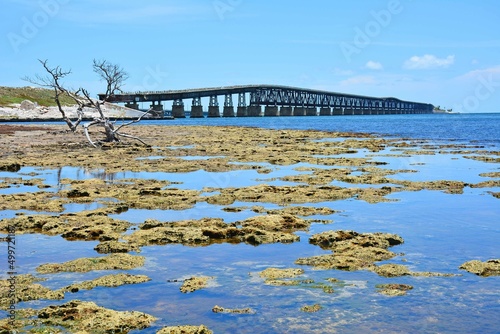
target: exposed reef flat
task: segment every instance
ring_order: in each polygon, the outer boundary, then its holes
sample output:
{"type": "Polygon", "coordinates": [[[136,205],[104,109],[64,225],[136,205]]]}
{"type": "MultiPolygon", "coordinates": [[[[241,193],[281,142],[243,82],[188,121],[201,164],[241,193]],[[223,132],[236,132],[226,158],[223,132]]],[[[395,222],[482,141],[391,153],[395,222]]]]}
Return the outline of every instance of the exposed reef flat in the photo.
{"type": "MultiPolygon", "coordinates": [[[[387,285],[367,284],[374,297],[383,298],[376,293],[412,298],[411,288],[426,289],[422,281],[427,277],[449,277],[467,274],[460,269],[482,276],[499,276],[498,260],[471,261],[443,273],[427,271],[412,271],[413,266],[400,264],[398,249],[412,243],[412,235],[400,229],[397,235],[385,229],[370,229],[368,233],[334,227],[332,216],[347,221],[342,211],[328,207],[340,202],[363,206],[400,204],[400,195],[405,192],[443,192],[442,196],[458,196],[474,191],[493,201],[499,199],[500,175],[496,170],[478,174],[472,182],[453,178],[427,179],[419,177],[419,168],[427,166],[426,158],[449,155],[472,163],[492,165],[499,162],[500,152],[473,145],[433,144],[407,139],[385,139],[366,134],[294,130],[273,130],[239,127],[188,126],[132,126],[129,132],[144,139],[148,146],[126,141],[96,149],[89,147],[80,131],[71,134],[64,126],[0,125],[0,210],[10,211],[0,222],[0,232],[6,234],[13,228],[20,239],[28,234],[63,238],[62,242],[75,241],[88,242],[90,255],[80,255],[74,260],[63,262],[51,257],[32,265],[32,271],[16,276],[17,292],[15,304],[27,303],[30,308],[18,309],[14,328],[4,319],[0,321],[0,330],[25,330],[34,324],[45,326],[48,332],[123,332],[155,326],[159,333],[211,333],[210,328],[188,321],[196,326],[161,326],[172,325],[145,313],[134,311],[116,311],[98,306],[99,302],[69,301],[84,290],[90,296],[100,288],[110,291],[166,284],[164,277],[160,280],[134,272],[156,261],[150,253],[159,247],[171,250],[177,247],[201,249],[202,264],[184,277],[173,289],[181,298],[205,297],[221,289],[235,288],[235,297],[244,283],[283,295],[305,291],[316,300],[302,300],[294,308],[297,314],[320,315],[333,306],[325,300],[341,298],[359,283],[314,276],[317,269],[331,271],[332,276],[340,270],[356,271],[364,270],[387,285]],[[210,267],[210,251],[219,246],[276,250],[308,243],[308,252],[291,257],[287,263],[264,262],[260,265],[230,277],[238,282],[219,280],[218,275],[234,269],[210,267]],[[121,219],[130,210],[142,219],[138,222],[121,219]],[[395,277],[414,281],[410,284],[393,283],[395,277]],[[407,159],[404,167],[388,162],[407,159]],[[188,183],[193,175],[199,175],[199,183],[188,183]],[[218,208],[205,215],[203,210],[207,207],[218,208]],[[239,184],[240,177],[252,182],[239,184]],[[95,275],[77,279],[73,275],[95,275]],[[119,322],[126,324],[127,328],[117,327],[119,322]],[[88,312],[96,316],[87,321],[88,312]],[[75,173],[66,174],[68,167],[75,173]],[[196,218],[188,217],[194,211],[196,218]]],[[[253,314],[261,315],[263,301],[253,298],[252,305],[240,304],[234,300],[205,304],[198,312],[214,316],[251,318],[253,314]]],[[[0,307],[6,311],[13,301],[2,297],[0,307]]],[[[0,287],[6,291],[12,283],[2,276],[0,287]]],[[[4,236],[0,243],[10,242],[4,236]]]]}

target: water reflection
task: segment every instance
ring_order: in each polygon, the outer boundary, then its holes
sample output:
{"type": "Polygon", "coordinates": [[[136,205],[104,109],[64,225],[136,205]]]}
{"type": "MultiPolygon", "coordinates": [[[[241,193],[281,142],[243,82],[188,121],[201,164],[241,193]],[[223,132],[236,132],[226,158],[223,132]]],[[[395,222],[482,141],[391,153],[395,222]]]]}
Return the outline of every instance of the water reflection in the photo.
{"type": "MultiPolygon", "coordinates": [[[[497,199],[487,193],[488,189],[467,188],[462,195],[446,194],[440,191],[397,192],[386,197],[399,201],[373,204],[353,199],[316,203],[315,207],[327,207],[341,212],[331,216],[316,216],[307,218],[334,219],[332,224],[312,224],[308,231],[297,232],[301,241],[292,244],[252,245],[223,243],[202,247],[188,247],[180,245],[152,246],[143,247],[140,254],[146,257],[146,265],[126,273],[147,275],[152,279],[149,283],[111,288],[98,288],[66,295],[66,300],[75,299],[93,301],[102,306],[124,311],[139,310],[159,317],[158,323],[143,333],[154,332],[163,326],[183,324],[204,324],[216,332],[259,333],[301,333],[335,331],[344,333],[375,332],[468,332],[494,333],[498,331],[498,301],[500,297],[500,281],[499,277],[481,278],[458,269],[463,262],[474,259],[485,260],[498,257],[500,207],[497,199]],[[309,236],[328,230],[354,230],[360,232],[390,232],[402,236],[406,243],[393,248],[398,255],[387,263],[406,264],[412,271],[429,271],[458,274],[464,276],[423,278],[413,277],[383,278],[369,271],[318,270],[305,266],[302,278],[325,284],[328,278],[337,278],[341,283],[332,285],[334,292],[330,294],[307,285],[280,287],[266,285],[257,273],[269,267],[298,267],[294,263],[297,258],[330,253],[309,243],[309,236]],[[180,283],[167,280],[180,280],[198,275],[215,277],[209,287],[191,294],[184,294],[179,291],[180,283]],[[377,293],[376,285],[384,283],[410,284],[415,288],[404,297],[391,298],[377,293]],[[253,315],[214,314],[211,309],[216,305],[231,308],[251,307],[257,312],[253,315]],[[300,311],[301,306],[319,304],[323,307],[318,313],[311,314],[300,311]]],[[[288,166],[265,165],[271,171],[264,175],[252,170],[212,173],[204,171],[185,173],[161,173],[133,172],[107,173],[103,170],[66,167],[55,169],[23,168],[17,173],[0,171],[0,177],[43,178],[46,185],[59,189],[64,187],[64,180],[83,180],[95,178],[111,182],[127,179],[153,179],[183,182],[171,186],[192,189],[241,187],[259,184],[281,184],[279,178],[292,175],[310,175],[312,171],[296,170],[300,167],[333,168],[311,164],[299,164],[288,166]]],[[[392,176],[397,179],[428,180],[443,178],[474,182],[484,180],[479,174],[497,170],[497,165],[462,158],[458,155],[417,155],[406,157],[387,157],[383,151],[378,153],[359,152],[360,156],[370,153],[375,160],[388,163],[383,168],[400,169],[415,169],[418,173],[404,173],[392,176]]],[[[82,257],[100,256],[93,249],[99,242],[70,242],[60,237],[19,234],[18,239],[18,273],[35,273],[38,265],[49,262],[63,262],[82,257]]],[[[129,210],[110,217],[126,220],[136,225],[147,219],[174,221],[206,218],[222,218],[226,222],[240,221],[258,215],[250,207],[256,203],[235,202],[230,206],[241,210],[225,211],[223,206],[200,202],[188,210],[129,210]]],[[[66,273],[39,276],[49,279],[43,284],[53,289],[116,272],[106,271],[87,273],[66,273]]],[[[100,209],[104,204],[66,204],[65,213],[100,209]]],[[[20,303],[19,307],[42,307],[62,302],[43,301],[20,303]]],[[[0,210],[0,219],[9,219],[20,213],[33,214],[27,211],[0,210]]],[[[280,209],[278,204],[258,203],[266,209],[280,209]]],[[[360,176],[361,172],[357,170],[351,175],[360,176]]]]}

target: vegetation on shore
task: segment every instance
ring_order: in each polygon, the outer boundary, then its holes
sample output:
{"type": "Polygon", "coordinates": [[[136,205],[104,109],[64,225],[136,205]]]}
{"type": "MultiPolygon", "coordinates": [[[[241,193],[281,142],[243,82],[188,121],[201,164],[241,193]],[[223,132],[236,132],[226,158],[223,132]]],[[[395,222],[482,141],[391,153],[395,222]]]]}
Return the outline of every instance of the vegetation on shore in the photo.
{"type": "MultiPolygon", "coordinates": [[[[25,100],[29,100],[41,106],[56,106],[53,90],[43,88],[33,87],[25,86],[27,87],[4,87],[0,86],[0,106],[5,107],[14,104],[19,104],[25,100]]],[[[65,96],[60,98],[63,105],[73,105],[76,103],[70,98],[65,96]]]]}

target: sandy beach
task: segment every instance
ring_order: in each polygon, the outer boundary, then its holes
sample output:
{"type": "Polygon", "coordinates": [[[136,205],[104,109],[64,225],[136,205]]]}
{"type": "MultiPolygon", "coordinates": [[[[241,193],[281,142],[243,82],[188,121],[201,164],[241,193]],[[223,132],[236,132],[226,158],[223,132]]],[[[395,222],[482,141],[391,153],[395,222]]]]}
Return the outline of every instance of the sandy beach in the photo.
{"type": "MultiPolygon", "coordinates": [[[[54,106],[48,107],[35,104],[27,100],[20,104],[13,104],[9,106],[0,106],[0,120],[7,121],[37,121],[61,119],[61,114],[57,107],[54,106]]],[[[136,110],[112,104],[105,103],[102,108],[106,115],[111,118],[132,118],[141,116],[143,114],[136,110]]],[[[72,119],[77,119],[77,105],[72,106],[65,106],[64,110],[68,117],[72,119]]],[[[96,110],[91,108],[84,108],[84,118],[90,119],[99,116],[96,110]]]]}

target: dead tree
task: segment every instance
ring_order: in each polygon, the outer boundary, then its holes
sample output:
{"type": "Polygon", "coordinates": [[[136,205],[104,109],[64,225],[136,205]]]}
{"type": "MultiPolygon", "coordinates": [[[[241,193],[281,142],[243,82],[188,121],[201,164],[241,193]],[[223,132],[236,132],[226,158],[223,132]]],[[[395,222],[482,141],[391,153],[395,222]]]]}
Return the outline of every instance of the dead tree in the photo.
{"type": "Polygon", "coordinates": [[[144,141],[137,137],[122,132],[121,130],[127,126],[141,121],[143,117],[149,113],[152,109],[145,112],[138,118],[129,122],[116,126],[116,121],[112,121],[103,112],[102,107],[110,97],[118,92],[122,92],[122,87],[128,75],[122,68],[105,60],[99,61],[94,59],[93,64],[93,70],[100,78],[106,82],[106,91],[104,100],[98,100],[92,99],[88,91],[84,88],[80,88],[75,91],[65,88],[61,81],[72,72],[62,70],[60,66],[50,67],[47,60],[39,60],[48,74],[45,76],[25,77],[24,80],[37,85],[54,90],[54,99],[63,119],[69,127],[71,131],[75,132],[80,124],[82,124],[86,138],[91,145],[96,148],[104,142],[120,142],[121,137],[134,139],[146,145],[144,141]],[[69,97],[77,104],[77,118],[73,120],[68,117],[61,102],[61,97],[65,95],[69,97]],[[104,128],[105,139],[100,141],[92,141],[89,130],[92,126],[98,126],[104,128]],[[98,114],[93,120],[87,123],[83,123],[83,112],[84,108],[90,108],[96,110],[98,114]]]}

